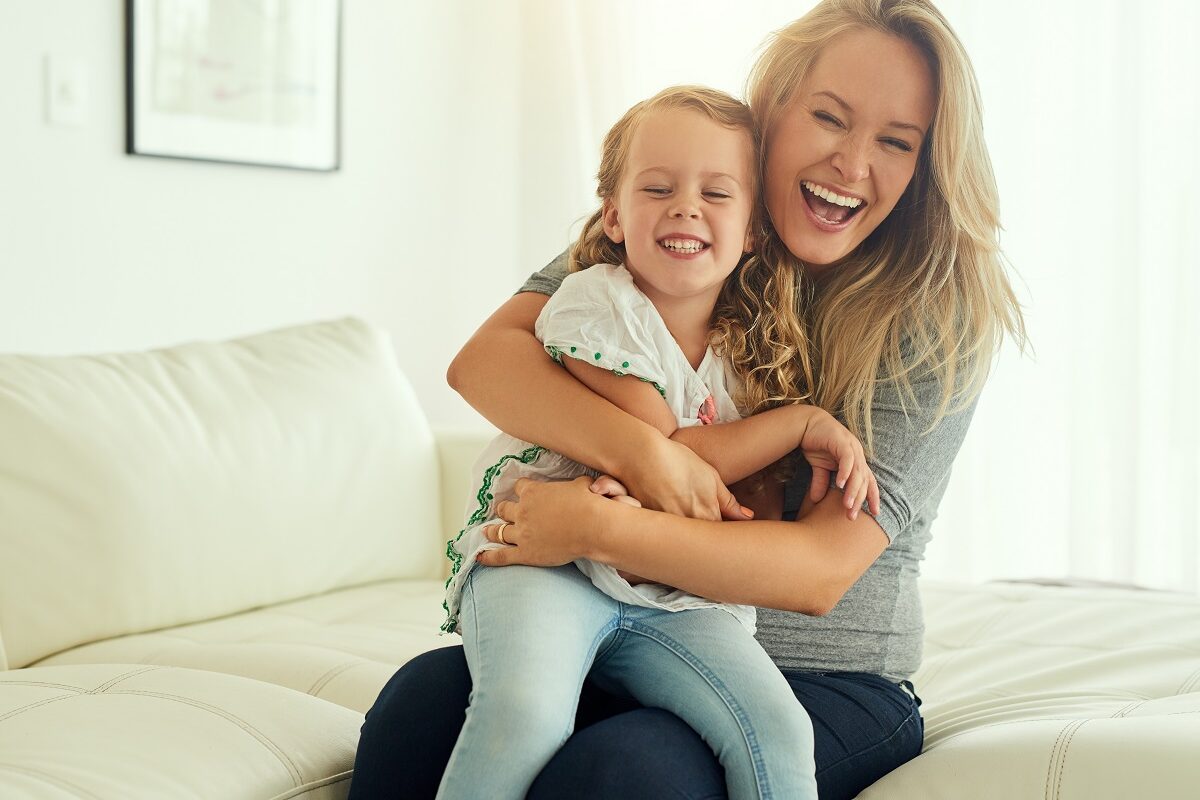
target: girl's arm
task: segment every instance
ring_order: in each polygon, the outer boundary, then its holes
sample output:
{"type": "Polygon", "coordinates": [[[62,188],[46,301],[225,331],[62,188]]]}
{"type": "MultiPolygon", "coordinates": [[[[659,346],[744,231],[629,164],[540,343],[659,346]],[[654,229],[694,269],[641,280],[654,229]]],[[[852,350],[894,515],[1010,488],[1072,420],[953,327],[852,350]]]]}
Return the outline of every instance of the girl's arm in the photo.
{"type": "MultiPolygon", "coordinates": [[[[805,445],[804,455],[816,468],[837,471],[836,484],[844,488],[843,501],[848,514],[854,517],[865,500],[873,513],[878,513],[878,491],[859,442],[825,410],[809,405],[783,406],[728,423],[679,427],[677,418],[653,386],[632,376],[619,376],[575,358],[564,357],[562,363],[577,380],[624,411],[654,427],[663,435],[685,445],[716,469],[723,484],[735,483],[763,469],[805,445]]],[[[814,486],[819,486],[821,477],[828,486],[827,474],[815,475],[814,486]]],[[[818,501],[823,493],[812,497],[818,501]]]]}
{"type": "Polygon", "coordinates": [[[516,484],[517,500],[498,503],[497,515],[514,523],[506,532],[506,539],[517,546],[484,552],[480,560],[491,567],[516,563],[550,566],[586,557],[710,599],[821,615],[831,610],[889,543],[881,527],[867,514],[850,521],[834,492],[817,504],[807,500],[797,521],[749,521],[738,523],[734,537],[720,523],[679,517],[613,502],[591,492],[586,477],[570,482],[544,483],[523,479],[516,484]]]}
{"type": "Polygon", "coordinates": [[[528,291],[511,297],[482,325],[453,360],[447,372],[448,384],[495,426],[516,437],[533,441],[618,478],[645,506],[684,516],[709,519],[742,519],[746,516],[715,470],[685,446],[665,438],[655,427],[640,421],[587,388],[549,358],[534,334],[534,324],[549,297],[528,291]]]}

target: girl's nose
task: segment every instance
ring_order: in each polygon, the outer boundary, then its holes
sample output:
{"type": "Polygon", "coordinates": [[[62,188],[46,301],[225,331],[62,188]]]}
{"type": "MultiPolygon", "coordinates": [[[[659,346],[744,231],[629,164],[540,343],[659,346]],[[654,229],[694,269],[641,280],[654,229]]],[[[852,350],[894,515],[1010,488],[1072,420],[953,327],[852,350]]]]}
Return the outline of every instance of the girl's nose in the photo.
{"type": "Polygon", "coordinates": [[[678,197],[670,209],[669,213],[672,218],[689,218],[687,219],[699,218],[700,214],[699,204],[693,198],[687,197],[678,197]]]}

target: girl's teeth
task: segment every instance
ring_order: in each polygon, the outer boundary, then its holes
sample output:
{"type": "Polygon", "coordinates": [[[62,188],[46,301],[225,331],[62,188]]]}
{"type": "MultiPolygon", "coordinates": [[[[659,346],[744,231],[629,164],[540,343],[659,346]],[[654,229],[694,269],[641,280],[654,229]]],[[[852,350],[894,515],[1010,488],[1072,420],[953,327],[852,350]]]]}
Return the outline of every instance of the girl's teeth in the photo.
{"type": "Polygon", "coordinates": [[[850,208],[856,208],[863,203],[861,199],[842,196],[810,181],[803,181],[802,184],[808,191],[825,200],[834,204],[850,208]]]}
{"type": "Polygon", "coordinates": [[[694,240],[664,240],[660,243],[668,249],[680,252],[693,253],[704,249],[705,245],[701,242],[694,240]]]}

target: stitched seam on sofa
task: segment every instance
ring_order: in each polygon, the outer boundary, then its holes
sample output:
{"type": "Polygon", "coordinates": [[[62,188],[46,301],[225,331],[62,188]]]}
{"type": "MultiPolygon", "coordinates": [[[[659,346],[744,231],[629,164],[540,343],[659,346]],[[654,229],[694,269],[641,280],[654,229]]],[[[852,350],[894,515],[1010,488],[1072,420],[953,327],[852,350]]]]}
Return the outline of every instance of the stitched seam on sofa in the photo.
{"type": "MultiPolygon", "coordinates": [[[[991,723],[971,727],[970,729],[938,738],[937,726],[926,727],[925,740],[935,739],[938,741],[926,749],[934,749],[954,739],[973,734],[977,732],[1003,726],[1040,722],[1064,722],[1087,721],[1098,718],[1094,717],[1081,718],[1077,717],[1037,717],[1033,718],[991,723]]],[[[1108,716],[1101,719],[1109,719],[1108,716]]]]}
{"type": "Polygon", "coordinates": [[[287,753],[253,725],[223,709],[194,699],[154,691],[123,689],[109,694],[128,694],[153,697],[185,704],[214,714],[223,718],[241,728],[248,734],[259,741],[267,749],[275,755],[292,777],[295,785],[302,784],[303,778],[300,770],[287,753]]]}
{"type": "Polygon", "coordinates": [[[1069,748],[1074,736],[1077,732],[1088,720],[1081,720],[1078,724],[1074,726],[1067,738],[1062,750],[1057,781],[1055,789],[1054,798],[1058,799],[1061,795],[1062,782],[1065,771],[1067,760],[1069,756],[1069,748]]]}
{"type": "MultiPolygon", "coordinates": [[[[70,691],[80,694],[89,692],[89,690],[76,686],[41,681],[21,680],[9,680],[3,677],[6,673],[0,671],[0,686],[16,685],[25,686],[32,686],[70,691]]],[[[13,672],[18,672],[21,670],[17,670],[13,672]]]]}
{"type": "Polygon", "coordinates": [[[102,800],[100,796],[89,791],[60,777],[24,766],[4,762],[0,762],[0,771],[7,770],[25,775],[43,782],[74,793],[81,797],[102,800]]]}
{"type": "Polygon", "coordinates": [[[878,748],[889,744],[919,715],[919,711],[914,709],[905,720],[900,723],[894,731],[885,738],[866,748],[851,754],[846,755],[834,762],[828,764],[815,774],[820,775],[850,759],[857,758],[869,753],[878,748]]]}
{"type": "Polygon", "coordinates": [[[48,698],[13,710],[0,716],[0,724],[21,714],[51,703],[57,702],[68,699],[72,699],[88,692],[76,691],[75,693],[52,698],[48,698]]]}
{"type": "Polygon", "coordinates": [[[1145,704],[1146,700],[1143,700],[1134,702],[1127,705],[1112,715],[1113,718],[1120,718],[1128,716],[1131,713],[1145,704]]]}
{"type": "Polygon", "coordinates": [[[1054,744],[1051,748],[1047,774],[1045,784],[1044,796],[1045,800],[1052,800],[1051,787],[1053,783],[1053,779],[1056,772],[1060,753],[1060,747],[1067,730],[1071,727],[1069,724],[1060,728],[1054,744]]]}
{"type": "Polygon", "coordinates": [[[358,662],[349,662],[333,667],[315,681],[307,692],[309,695],[318,696],[320,691],[323,690],[328,683],[348,670],[362,662],[358,662]]]}
{"type": "Polygon", "coordinates": [[[353,769],[339,774],[307,783],[301,786],[279,795],[274,796],[269,800],[290,800],[310,793],[316,790],[337,784],[351,779],[353,774],[353,769]]]}
{"type": "Polygon", "coordinates": [[[89,694],[99,694],[108,692],[116,685],[132,677],[135,677],[149,672],[164,669],[160,666],[151,665],[132,670],[126,673],[111,679],[89,692],[89,694]]]}
{"type": "Polygon", "coordinates": [[[1188,678],[1185,679],[1175,694],[1180,695],[1190,693],[1200,685],[1200,668],[1188,678]]]}

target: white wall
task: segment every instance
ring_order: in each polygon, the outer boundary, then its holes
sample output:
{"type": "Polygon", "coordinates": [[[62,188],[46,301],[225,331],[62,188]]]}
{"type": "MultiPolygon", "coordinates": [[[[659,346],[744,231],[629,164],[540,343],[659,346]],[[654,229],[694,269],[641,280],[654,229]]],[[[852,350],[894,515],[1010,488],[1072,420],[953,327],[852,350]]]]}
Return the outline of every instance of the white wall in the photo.
{"type": "Polygon", "coordinates": [[[518,169],[520,26],[518,0],[394,2],[347,0],[343,3],[343,160],[340,172],[318,173],[124,155],[123,3],[118,0],[40,0],[30,4],[4,0],[0,14],[0,352],[64,353],[146,348],[199,338],[221,338],[319,318],[358,314],[392,331],[400,360],[435,423],[473,422],[475,414],[443,385],[448,359],[486,314],[514,289],[530,266],[518,263],[520,176],[518,169]],[[82,61],[88,68],[90,97],[86,121],[81,127],[51,127],[43,119],[43,59],[48,53],[82,61]]]}

